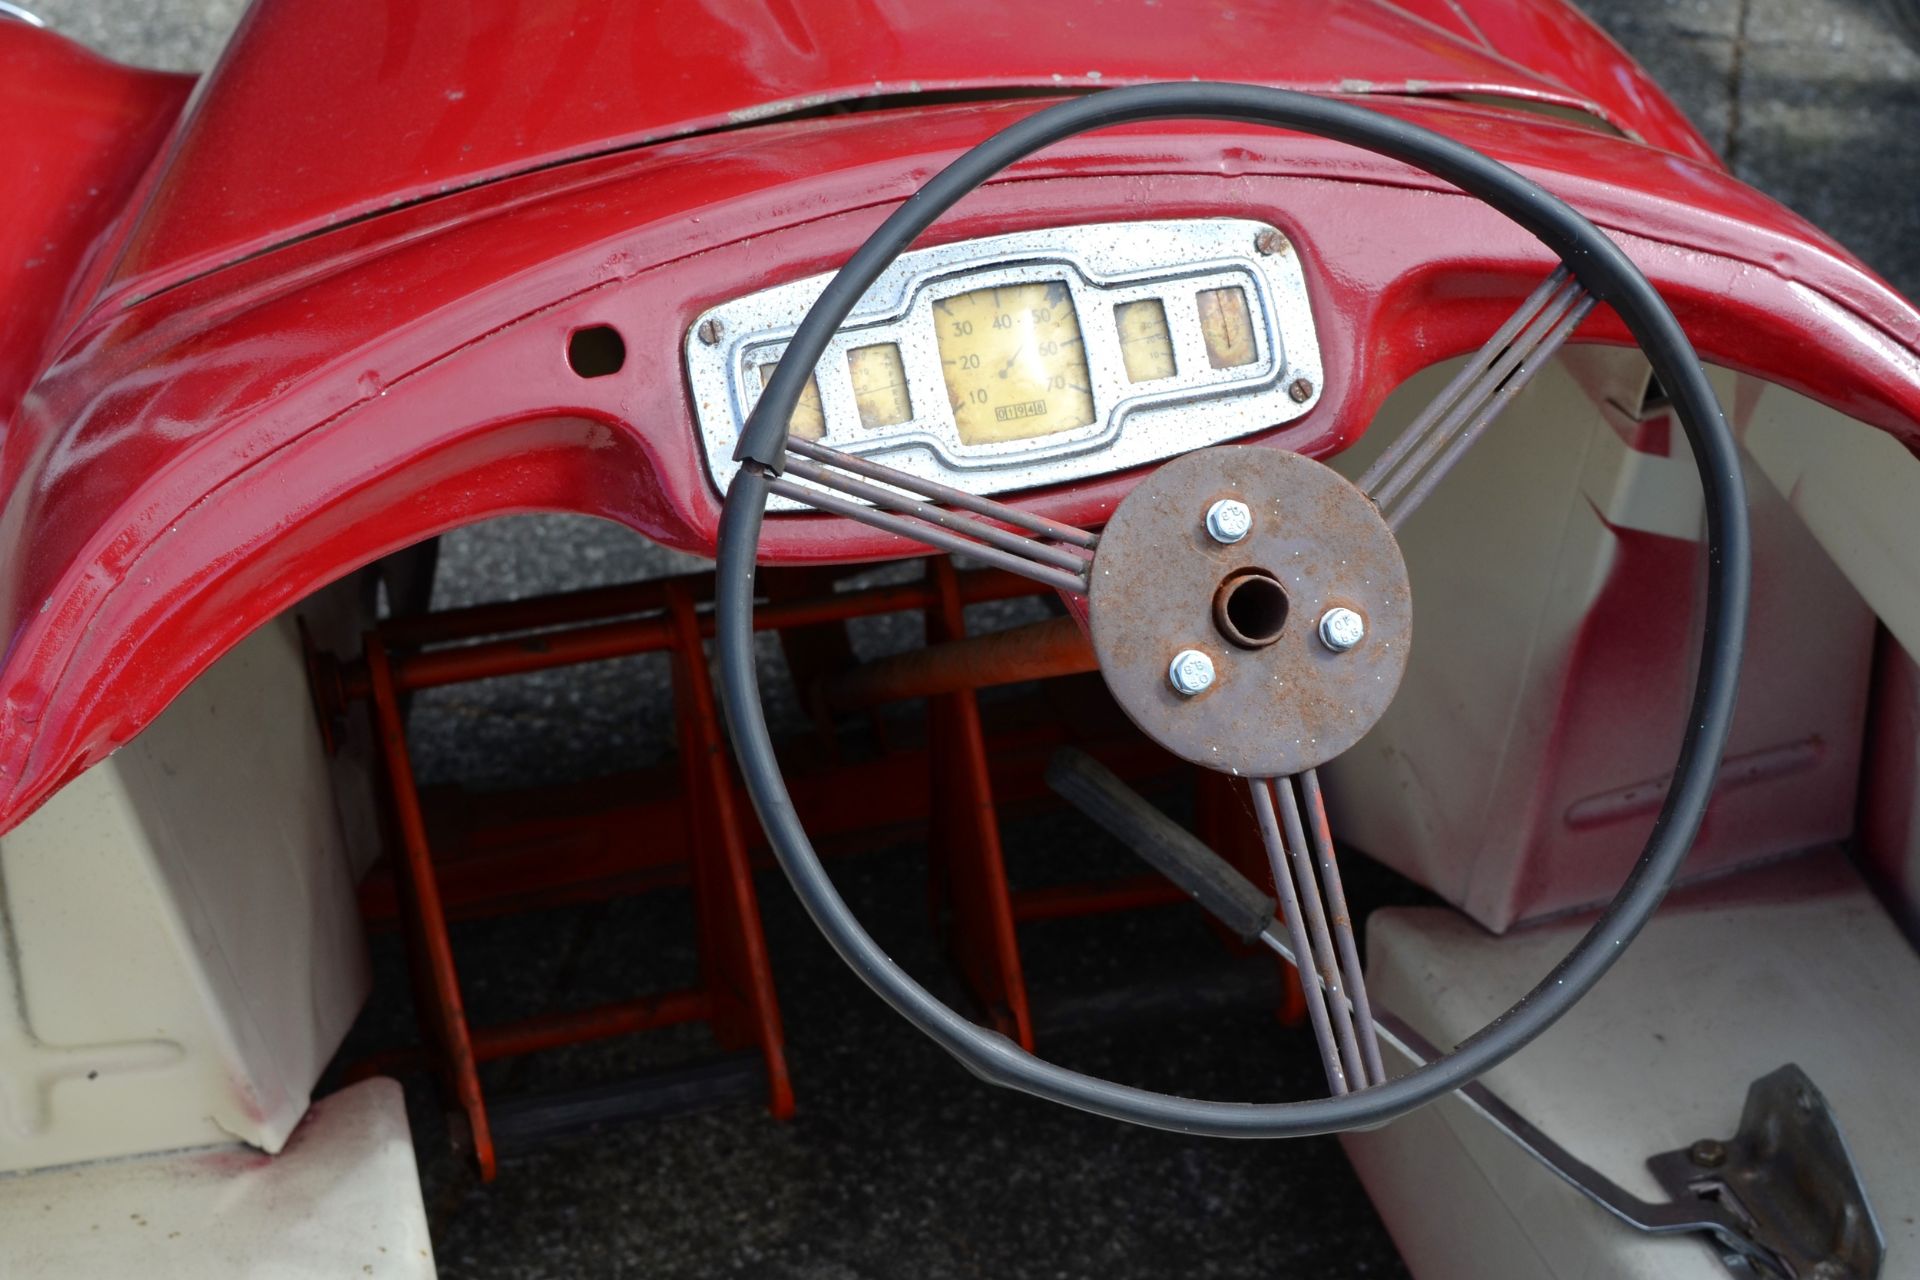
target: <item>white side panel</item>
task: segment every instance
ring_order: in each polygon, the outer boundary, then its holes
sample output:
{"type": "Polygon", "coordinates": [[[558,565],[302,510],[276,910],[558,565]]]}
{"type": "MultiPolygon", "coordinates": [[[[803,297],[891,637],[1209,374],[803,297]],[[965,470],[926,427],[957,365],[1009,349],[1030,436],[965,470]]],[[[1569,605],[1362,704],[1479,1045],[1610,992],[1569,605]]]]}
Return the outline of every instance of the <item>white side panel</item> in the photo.
{"type": "Polygon", "coordinates": [[[1920,652],[1920,459],[1890,435],[1784,388],[1754,383],[1735,408],[1735,424],[1747,449],[1852,583],[1908,652],[1920,652]]]}
{"type": "Polygon", "coordinates": [[[319,1100],[278,1157],[235,1146],[85,1165],[0,1179],[0,1240],[5,1240],[5,1275],[16,1280],[252,1280],[344,1280],[432,1280],[434,1266],[401,1090],[392,1080],[375,1078],[319,1100]]]}
{"type": "MultiPolygon", "coordinates": [[[[356,885],[384,852],[379,801],[372,781],[383,774],[368,703],[355,700],[333,724],[334,754],[329,762],[332,788],[356,885]]],[[[377,576],[421,572],[405,563],[419,554],[417,547],[384,560],[298,603],[292,611],[305,626],[311,643],[318,652],[334,655],[343,661],[359,654],[363,635],[374,622],[374,582],[377,576]]]]}
{"type": "Polygon", "coordinates": [[[1920,663],[1897,642],[1890,639],[1882,644],[1876,669],[1874,718],[1863,792],[1859,845],[1863,864],[1893,905],[1910,937],[1920,938],[1920,663]]]}
{"type": "MultiPolygon", "coordinates": [[[[1366,739],[1324,769],[1335,831],[1495,929],[1604,901],[1638,855],[1655,816],[1687,716],[1703,606],[1701,490],[1683,435],[1663,410],[1640,422],[1619,406],[1639,404],[1647,367],[1637,352],[1581,347],[1567,349],[1529,385],[1401,531],[1416,605],[1410,664],[1395,701],[1366,739]]],[[[1852,829],[1874,629],[1872,612],[1765,475],[1750,474],[1755,557],[1753,606],[1727,772],[1686,874],[1697,877],[1846,836],[1852,829]]],[[[1451,363],[1423,372],[1395,393],[1360,444],[1332,461],[1343,473],[1357,476],[1458,368],[1451,363]]],[[[1716,389],[1733,404],[1735,377],[1715,370],[1716,389]]]]}
{"type": "MultiPolygon", "coordinates": [[[[1920,1275],[1920,1104],[1920,1000],[1920,960],[1839,855],[1822,853],[1678,893],[1593,993],[1551,1031],[1487,1077],[1489,1086],[1584,1161],[1639,1197],[1665,1199],[1643,1163],[1648,1155],[1735,1132],[1749,1082],[1790,1061],[1808,1072],[1837,1115],[1888,1239],[1885,1276],[1920,1275]]],[[[1702,1245],[1643,1238],[1581,1197],[1454,1099],[1372,1132],[1344,1139],[1349,1153],[1418,1280],[1724,1280],[1725,1272],[1702,1245]]],[[[1585,922],[1570,922],[1493,937],[1444,909],[1377,912],[1369,921],[1369,985],[1373,996],[1441,1045],[1456,1043],[1505,1008],[1573,944],[1585,922]]]]}
{"type": "Polygon", "coordinates": [[[306,1108],[312,1086],[364,998],[369,979],[348,862],[291,617],[256,632],[201,677],[135,741],[64,789],[0,845],[0,1171],[237,1140],[277,1151],[306,1108]]]}
{"type": "Polygon", "coordinates": [[[1863,851],[1884,888],[1898,899],[1907,925],[1920,936],[1920,752],[1920,670],[1912,655],[1920,652],[1920,458],[1889,435],[1800,395],[1770,385],[1741,402],[1735,422],[1749,451],[1854,586],[1876,612],[1895,642],[1881,654],[1875,692],[1874,740],[1870,748],[1861,835],[1863,851]]]}

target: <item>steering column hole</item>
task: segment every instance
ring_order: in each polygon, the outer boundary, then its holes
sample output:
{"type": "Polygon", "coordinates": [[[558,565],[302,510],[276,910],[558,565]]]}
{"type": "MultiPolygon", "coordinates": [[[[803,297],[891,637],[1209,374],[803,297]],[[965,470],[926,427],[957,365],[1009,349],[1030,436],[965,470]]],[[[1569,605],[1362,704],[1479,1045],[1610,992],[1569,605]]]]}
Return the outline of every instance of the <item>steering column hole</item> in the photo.
{"type": "Polygon", "coordinates": [[[1273,644],[1282,634],[1289,611],[1289,600],[1279,580],[1265,569],[1251,568],[1235,572],[1222,581],[1214,600],[1215,626],[1228,641],[1243,648],[1254,649],[1273,644]]]}

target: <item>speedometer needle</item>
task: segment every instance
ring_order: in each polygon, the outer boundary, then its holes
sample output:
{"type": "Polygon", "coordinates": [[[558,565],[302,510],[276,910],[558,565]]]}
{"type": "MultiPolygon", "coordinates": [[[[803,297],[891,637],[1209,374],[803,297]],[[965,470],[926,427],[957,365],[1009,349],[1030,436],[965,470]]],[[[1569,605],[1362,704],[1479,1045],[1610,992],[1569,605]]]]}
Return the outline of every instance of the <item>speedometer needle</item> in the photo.
{"type": "Polygon", "coordinates": [[[1027,349],[1031,344],[1031,339],[1012,353],[998,375],[1002,379],[1008,379],[1014,366],[1023,355],[1027,354],[1027,349]]]}

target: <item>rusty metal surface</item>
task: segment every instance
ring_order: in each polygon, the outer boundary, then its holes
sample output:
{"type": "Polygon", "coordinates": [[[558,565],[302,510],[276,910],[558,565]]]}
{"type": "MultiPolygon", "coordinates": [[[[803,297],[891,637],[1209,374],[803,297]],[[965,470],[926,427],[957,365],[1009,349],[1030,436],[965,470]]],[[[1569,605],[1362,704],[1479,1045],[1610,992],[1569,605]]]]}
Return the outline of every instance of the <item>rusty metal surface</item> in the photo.
{"type": "Polygon", "coordinates": [[[1396,541],[1370,500],[1329,468],[1298,455],[1266,448],[1223,447],[1199,451],[1172,461],[1135,488],[1105,527],[1092,569],[1089,610],[1095,651],[1113,696],[1145,734],[1188,761],[1236,775],[1285,777],[1322,764],[1353,745],[1384,713],[1404,673],[1412,634],[1412,605],[1405,566],[1396,541]],[[1278,578],[1288,596],[1287,618],[1276,642],[1245,649],[1220,634],[1212,610],[1222,581],[1254,567],[1278,578]],[[1253,529],[1239,544],[1219,545],[1204,531],[1203,516],[1212,501],[1235,497],[1253,509],[1253,529]],[[1328,650],[1315,634],[1319,616],[1336,605],[1356,610],[1366,620],[1366,639],[1344,654],[1328,650]],[[1183,698],[1168,683],[1168,662],[1187,647],[1206,652],[1217,676],[1205,693],[1183,698]]]}
{"type": "Polygon", "coordinates": [[[788,453],[818,462],[922,496],[951,507],[996,519],[1044,538],[1088,549],[1096,548],[1099,536],[1080,528],[864,458],[806,440],[788,440],[788,453]]]}
{"type": "Polygon", "coordinates": [[[929,646],[862,664],[828,681],[822,691],[827,706],[838,713],[859,710],[889,702],[1091,671],[1098,665],[1084,633],[1074,618],[1061,617],[929,646]]]}
{"type": "Polygon", "coordinates": [[[999,549],[1077,574],[1085,571],[1086,557],[941,507],[835,471],[802,458],[790,457],[787,464],[789,474],[840,492],[874,505],[942,528],[999,549]]]}
{"type": "Polygon", "coordinates": [[[405,724],[384,643],[372,635],[366,646],[380,753],[387,772],[394,821],[399,839],[398,882],[410,941],[409,960],[413,974],[417,1014],[425,1040],[447,1092],[457,1104],[465,1132],[455,1139],[470,1152],[482,1182],[491,1182],[498,1169],[469,1026],[406,739],[405,724]]]}
{"type": "Polygon", "coordinates": [[[1702,1138],[1685,1148],[1650,1156],[1646,1165],[1682,1214],[1695,1206],[1730,1207],[1741,1230],[1731,1240],[1722,1234],[1719,1250],[1731,1274],[1776,1274],[1816,1280],[1870,1280],[1881,1275],[1886,1253],[1885,1237],[1830,1103],[1802,1068],[1790,1062],[1751,1082],[1737,1131],[1730,1139],[1702,1138]]]}
{"type": "Polygon", "coordinates": [[[990,566],[1027,577],[1061,591],[1076,592],[1083,589],[1082,579],[1075,573],[1033,561],[1023,556],[977,541],[940,524],[893,514],[818,488],[804,486],[777,476],[767,482],[769,493],[809,505],[822,512],[858,522],[936,550],[968,555],[990,566]]]}
{"type": "Polygon", "coordinates": [[[1293,778],[1253,780],[1252,787],[1271,789],[1278,799],[1284,845],[1269,848],[1276,877],[1284,873],[1283,863],[1290,864],[1309,951],[1296,953],[1296,963],[1308,962],[1317,973],[1324,990],[1342,1067],[1350,1088],[1364,1088],[1373,1082],[1363,1058],[1355,1027],[1352,999],[1336,957],[1322,886],[1318,878],[1293,778]]]}
{"type": "Polygon", "coordinates": [[[1351,997],[1364,1068],[1363,1078],[1370,1083],[1383,1083],[1387,1078],[1380,1049],[1353,921],[1340,871],[1323,796],[1315,770],[1306,771],[1296,778],[1319,871],[1346,988],[1351,997]]]}
{"type": "MultiPolygon", "coordinates": [[[[703,572],[612,587],[495,603],[383,621],[375,630],[387,648],[395,688],[404,693],[482,679],[516,675],[670,649],[674,630],[662,613],[670,589],[688,590],[699,603],[710,593],[711,574],[703,572]],[[423,643],[453,646],[408,652],[394,650],[423,643]]],[[[782,594],[781,584],[792,584],[798,570],[776,566],[763,569],[761,580],[772,600],[755,613],[756,629],[779,631],[930,607],[938,594],[928,581],[809,594],[782,594]]],[[[325,725],[344,713],[349,702],[372,696],[365,659],[349,660],[309,647],[306,657],[318,715],[325,725]]],[[[1044,590],[1016,575],[989,568],[969,571],[958,576],[963,605],[1031,597],[1044,590]]],[[[701,611],[696,620],[703,640],[713,634],[713,615],[701,611]]]]}
{"type": "Polygon", "coordinates": [[[1324,981],[1308,979],[1315,973],[1311,949],[1294,880],[1286,864],[1285,843],[1274,804],[1273,790],[1266,779],[1251,779],[1248,786],[1268,857],[1278,905],[1291,945],[1290,957],[1301,977],[1309,1019],[1330,1092],[1340,1096],[1352,1090],[1335,1040],[1324,981]]]}
{"type": "MultiPolygon", "coordinates": [[[[411,760],[398,680],[381,630],[364,635],[365,668],[400,848],[395,852],[399,914],[410,941],[409,960],[425,1053],[457,1104],[464,1131],[456,1140],[471,1154],[482,1181],[491,1181],[499,1168],[479,1063],[490,1056],[510,1056],[699,1019],[708,1023],[722,1050],[756,1047],[764,1068],[770,1114],[785,1120],[795,1108],[769,959],[762,934],[740,804],[726,754],[692,583],[668,578],[656,588],[665,617],[651,621],[663,630],[672,661],[684,817],[692,850],[690,873],[699,937],[701,985],[696,989],[541,1016],[489,1029],[472,1027],[457,974],[435,854],[411,760]]],[[[940,593],[958,611],[959,587],[950,582],[940,593]]],[[[529,602],[530,610],[575,608],[577,600],[558,606],[529,602]]],[[[360,1064],[362,1074],[401,1059],[360,1064]]]]}

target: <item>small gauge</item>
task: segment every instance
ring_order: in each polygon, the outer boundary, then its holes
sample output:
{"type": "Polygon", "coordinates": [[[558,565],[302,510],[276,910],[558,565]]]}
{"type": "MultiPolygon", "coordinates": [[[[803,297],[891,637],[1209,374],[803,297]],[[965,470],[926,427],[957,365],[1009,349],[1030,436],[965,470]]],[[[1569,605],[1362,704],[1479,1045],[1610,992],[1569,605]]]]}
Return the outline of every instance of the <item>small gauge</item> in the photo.
{"type": "Polygon", "coordinates": [[[1244,290],[1237,286],[1200,291],[1196,297],[1198,312],[1210,364],[1215,370],[1252,364],[1257,357],[1251,314],[1244,290]]]}
{"type": "MultiPolygon", "coordinates": [[[[789,420],[789,435],[810,442],[820,440],[825,434],[824,414],[816,379],[810,376],[789,420]]],[[[762,392],[766,388],[776,368],[775,364],[760,365],[759,375],[762,392]]]]}
{"type": "Polygon", "coordinates": [[[960,443],[970,445],[1041,437],[1087,425],[1095,420],[1095,409],[1078,316],[1066,283],[1055,281],[988,287],[933,302],[939,352],[960,443]]]}
{"type": "Polygon", "coordinates": [[[1175,358],[1163,303],[1159,299],[1149,298],[1116,305],[1114,310],[1125,372],[1130,382],[1137,383],[1172,377],[1176,372],[1175,358]]]}
{"type": "Polygon", "coordinates": [[[848,366],[857,409],[862,426],[870,429],[904,423],[912,417],[912,406],[900,350],[895,343],[883,343],[853,349],[848,354],[848,366]]]}

